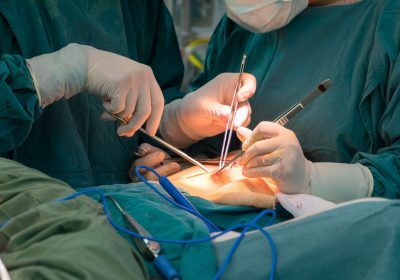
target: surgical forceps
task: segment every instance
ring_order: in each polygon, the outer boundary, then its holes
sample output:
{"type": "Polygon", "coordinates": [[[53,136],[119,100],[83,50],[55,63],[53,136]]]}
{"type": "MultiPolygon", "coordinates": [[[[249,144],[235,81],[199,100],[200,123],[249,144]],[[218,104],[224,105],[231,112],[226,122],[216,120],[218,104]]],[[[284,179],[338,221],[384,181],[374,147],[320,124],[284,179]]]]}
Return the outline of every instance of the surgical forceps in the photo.
{"type": "Polygon", "coordinates": [[[230,113],[226,127],[224,135],[220,159],[219,166],[220,169],[224,167],[226,164],[226,160],[230,145],[233,131],[234,119],[235,119],[238,107],[238,92],[241,86],[243,73],[245,65],[246,60],[246,56],[244,53],[242,60],[240,68],[238,80],[235,89],[233,97],[231,102],[230,109],[230,113]]]}
{"type": "MultiPolygon", "coordinates": [[[[304,98],[285,111],[272,121],[284,126],[299,112],[304,109],[306,105],[307,105],[311,102],[317,97],[321,94],[325,92],[331,85],[331,79],[326,79],[318,85],[316,89],[304,98]]],[[[230,160],[231,164],[225,164],[215,172],[218,173],[233,163],[240,157],[245,153],[241,150],[230,160]]],[[[251,139],[251,145],[258,141],[262,139],[255,138],[251,139]]]]}

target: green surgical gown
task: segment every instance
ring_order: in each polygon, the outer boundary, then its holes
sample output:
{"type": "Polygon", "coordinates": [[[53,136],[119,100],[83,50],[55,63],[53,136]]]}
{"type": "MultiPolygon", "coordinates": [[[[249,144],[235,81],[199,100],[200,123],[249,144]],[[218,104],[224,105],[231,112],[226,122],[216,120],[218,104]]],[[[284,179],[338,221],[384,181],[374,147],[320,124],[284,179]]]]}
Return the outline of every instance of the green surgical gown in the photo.
{"type": "Polygon", "coordinates": [[[98,119],[103,111],[100,98],[84,93],[67,100],[61,100],[41,111],[31,78],[25,64],[25,59],[45,53],[53,52],[72,42],[90,45],[100,49],[117,53],[151,66],[167,102],[182,96],[179,91],[183,70],[179,49],[171,17],[162,0],[152,1],[124,0],[1,0],[0,6],[0,155],[8,157],[41,171],[53,177],[61,179],[76,187],[83,187],[102,184],[125,183],[129,181],[128,170],[134,159],[133,153],[141,139],[136,136],[132,138],[118,137],[116,133],[117,122],[105,122],[98,119]]]}
{"type": "MultiPolygon", "coordinates": [[[[354,4],[333,6],[309,7],[284,28],[265,34],[257,34],[246,31],[227,18],[223,18],[212,37],[207,54],[205,72],[194,86],[200,86],[222,72],[238,71],[243,54],[248,54],[245,71],[254,74],[257,79],[257,91],[250,101],[253,113],[250,128],[254,128],[261,121],[272,120],[314,89],[322,81],[330,77],[333,84],[327,92],[317,98],[287,124],[287,127],[295,132],[302,146],[305,155],[310,161],[321,162],[359,163],[369,168],[374,178],[374,186],[373,195],[391,198],[400,198],[400,22],[400,0],[365,0],[354,4]]],[[[221,139],[207,139],[206,143],[218,149],[221,139]]]]}
{"type": "Polygon", "coordinates": [[[59,199],[74,193],[73,189],[61,181],[51,178],[36,170],[27,168],[18,163],[0,157],[0,256],[10,274],[11,279],[15,280],[34,279],[64,280],[75,279],[95,280],[122,279],[149,279],[142,258],[127,242],[116,233],[103,214],[101,205],[84,196],[59,203],[59,199]]]}

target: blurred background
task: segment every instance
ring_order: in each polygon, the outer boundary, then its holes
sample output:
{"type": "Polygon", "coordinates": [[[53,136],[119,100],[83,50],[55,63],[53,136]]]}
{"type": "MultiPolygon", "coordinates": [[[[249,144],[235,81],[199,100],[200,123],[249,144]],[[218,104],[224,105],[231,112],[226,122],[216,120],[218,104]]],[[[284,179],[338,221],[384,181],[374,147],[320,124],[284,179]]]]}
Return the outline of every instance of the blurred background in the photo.
{"type": "Polygon", "coordinates": [[[224,0],[164,0],[169,9],[173,17],[178,38],[182,53],[183,60],[185,65],[185,74],[182,86],[183,91],[187,89],[189,85],[202,71],[208,43],[210,36],[224,13],[225,13],[224,0]]]}

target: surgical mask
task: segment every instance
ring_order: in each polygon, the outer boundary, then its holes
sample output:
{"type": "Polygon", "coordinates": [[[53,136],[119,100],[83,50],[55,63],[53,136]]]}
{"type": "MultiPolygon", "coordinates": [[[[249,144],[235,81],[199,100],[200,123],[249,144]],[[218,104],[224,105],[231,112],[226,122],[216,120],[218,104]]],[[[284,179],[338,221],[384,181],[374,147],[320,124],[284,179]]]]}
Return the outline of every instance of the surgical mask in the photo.
{"type": "Polygon", "coordinates": [[[228,17],[244,28],[252,32],[263,33],[278,29],[286,25],[296,16],[308,6],[308,0],[225,0],[226,8],[228,17]]]}

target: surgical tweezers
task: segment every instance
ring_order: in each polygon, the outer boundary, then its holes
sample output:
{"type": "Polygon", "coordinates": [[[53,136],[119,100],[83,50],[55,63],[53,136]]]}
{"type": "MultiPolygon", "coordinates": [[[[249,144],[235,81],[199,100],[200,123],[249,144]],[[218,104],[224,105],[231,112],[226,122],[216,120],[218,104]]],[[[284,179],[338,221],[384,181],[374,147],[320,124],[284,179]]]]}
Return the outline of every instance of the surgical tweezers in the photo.
{"type": "MultiPolygon", "coordinates": [[[[331,85],[331,79],[326,79],[318,85],[316,89],[308,95],[296,103],[273,120],[273,122],[285,126],[289,120],[293,118],[297,113],[304,109],[306,105],[313,101],[316,97],[325,92],[331,85]]],[[[245,153],[241,150],[230,160],[230,164],[226,164],[219,168],[216,172],[217,174],[224,169],[229,166],[245,153]]],[[[253,143],[260,140],[262,139],[253,139],[253,143]]]]}
{"type": "Polygon", "coordinates": [[[226,160],[230,145],[233,131],[234,122],[236,115],[238,107],[238,92],[241,86],[242,81],[242,77],[245,65],[246,59],[246,55],[243,55],[243,56],[240,68],[238,80],[235,89],[233,97],[231,102],[230,109],[230,114],[227,122],[225,131],[223,141],[220,159],[219,165],[219,169],[226,165],[226,160]]]}

